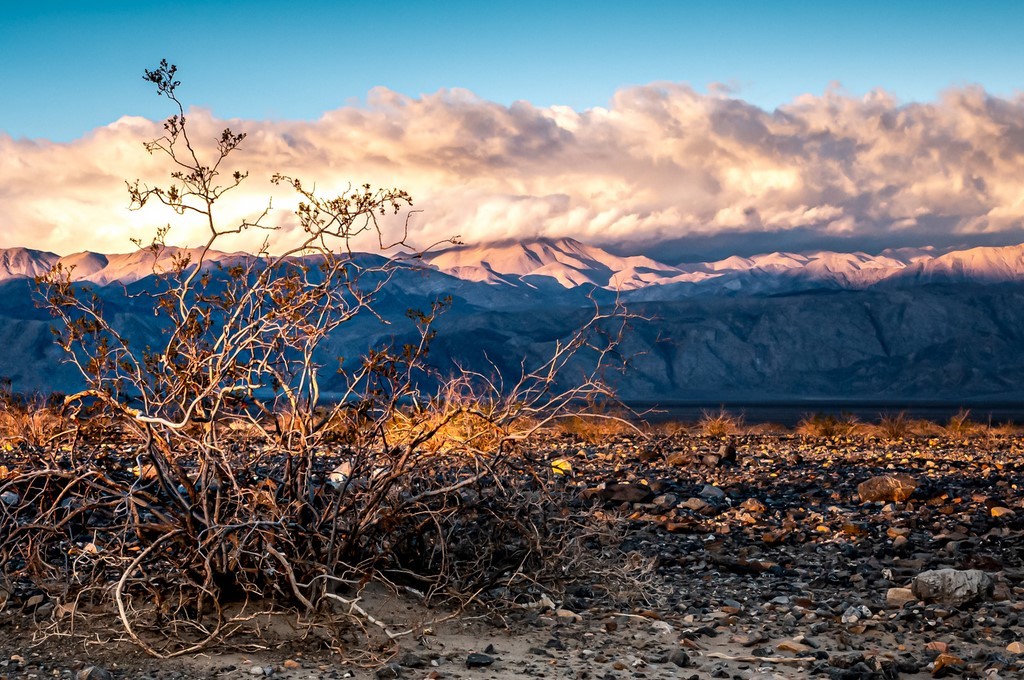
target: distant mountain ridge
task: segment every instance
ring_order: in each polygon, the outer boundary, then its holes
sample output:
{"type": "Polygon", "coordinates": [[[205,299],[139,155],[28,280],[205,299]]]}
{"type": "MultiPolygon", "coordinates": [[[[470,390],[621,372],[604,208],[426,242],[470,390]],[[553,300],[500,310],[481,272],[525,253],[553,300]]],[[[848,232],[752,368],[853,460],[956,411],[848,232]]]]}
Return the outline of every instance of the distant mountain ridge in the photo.
{"type": "MultiPolygon", "coordinates": [[[[905,400],[1000,400],[1024,403],[1024,246],[975,248],[944,253],[925,248],[892,250],[875,255],[857,252],[776,253],[670,266],[642,256],[621,256],[568,239],[453,247],[403,260],[373,304],[376,315],[359,315],[325,339],[318,357],[324,366],[355,360],[370,348],[418,341],[408,309],[427,309],[441,297],[451,298],[451,306],[438,320],[429,360],[442,376],[462,369],[514,379],[524,366],[539,366],[592,316],[595,303],[607,309],[617,298],[634,314],[619,350],[629,368],[607,374],[623,399],[642,402],[812,399],[905,400]]],[[[52,339],[51,320],[30,279],[58,263],[73,268],[73,277],[90,285],[135,348],[162,342],[159,321],[152,313],[152,297],[137,294],[155,288],[152,273],[170,268],[170,258],[183,252],[168,248],[157,262],[147,251],[117,255],[81,253],[66,256],[20,248],[0,251],[0,376],[23,392],[79,389],[83,383],[52,339]]],[[[244,253],[210,253],[206,262],[228,264],[253,257],[244,253]]],[[[568,382],[587,371],[584,352],[563,373],[568,382]]],[[[327,372],[322,387],[325,395],[342,389],[327,372]]],[[[375,262],[381,256],[361,255],[358,261],[375,262]]]]}
{"type": "MultiPolygon", "coordinates": [[[[417,263],[463,281],[493,285],[538,288],[554,284],[567,289],[589,286],[625,292],[665,286],[666,290],[637,295],[638,299],[661,299],[705,293],[737,294],[805,290],[816,287],[858,290],[884,283],[899,285],[948,281],[989,283],[1024,281],[1024,244],[1001,247],[980,247],[938,254],[931,248],[905,248],[872,255],[862,252],[765,253],[749,257],[735,256],[716,261],[670,265],[645,256],[620,256],[571,238],[456,246],[426,253],[417,263]]],[[[158,263],[148,251],[111,255],[83,252],[65,256],[24,248],[0,249],[0,281],[38,276],[58,263],[73,268],[73,279],[104,285],[116,282],[131,283],[170,267],[170,258],[183,250],[167,247],[158,263]]],[[[207,262],[231,262],[250,257],[244,253],[209,252],[207,262]]],[[[191,250],[194,259],[199,250],[191,250]]]]}

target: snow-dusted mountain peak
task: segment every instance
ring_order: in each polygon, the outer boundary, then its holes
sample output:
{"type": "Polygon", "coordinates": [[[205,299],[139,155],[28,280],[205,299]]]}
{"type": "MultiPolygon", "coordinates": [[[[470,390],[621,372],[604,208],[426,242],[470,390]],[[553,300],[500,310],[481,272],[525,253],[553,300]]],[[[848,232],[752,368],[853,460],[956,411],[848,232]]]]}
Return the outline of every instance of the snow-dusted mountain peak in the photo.
{"type": "MultiPolygon", "coordinates": [[[[893,248],[876,255],[860,252],[821,251],[804,253],[776,252],[673,266],[645,256],[623,256],[567,238],[460,245],[425,254],[421,259],[426,268],[467,282],[501,286],[524,286],[532,288],[592,286],[625,292],[665,287],[654,295],[660,299],[668,295],[688,295],[706,292],[727,294],[781,292],[819,287],[861,289],[889,280],[902,284],[945,280],[991,282],[1024,280],[1024,246],[980,247],[939,254],[932,248],[893,248]]],[[[0,280],[35,277],[59,262],[73,269],[73,278],[101,285],[134,282],[171,267],[171,258],[186,251],[196,260],[199,250],[164,249],[158,262],[148,250],[113,255],[85,252],[65,256],[24,248],[0,249],[0,280]]],[[[207,254],[207,262],[231,262],[251,256],[213,252],[207,254]]]]}

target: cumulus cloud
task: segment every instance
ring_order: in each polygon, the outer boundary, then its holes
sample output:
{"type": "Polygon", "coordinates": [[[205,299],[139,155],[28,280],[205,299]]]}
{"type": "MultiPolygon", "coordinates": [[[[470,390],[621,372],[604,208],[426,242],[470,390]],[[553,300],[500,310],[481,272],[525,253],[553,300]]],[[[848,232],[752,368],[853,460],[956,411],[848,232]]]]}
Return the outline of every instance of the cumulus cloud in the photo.
{"type": "MultiPolygon", "coordinates": [[[[1024,98],[999,98],[974,87],[948,91],[937,102],[902,104],[883,91],[856,98],[837,91],[802,97],[770,113],[736,98],[725,89],[701,95],[685,85],[660,83],[618,91],[608,106],[578,112],[565,107],[540,108],[523,101],[501,106],[459,89],[411,98],[380,87],[369,94],[365,105],[334,109],[315,121],[221,121],[201,109],[188,113],[194,140],[212,140],[225,125],[249,134],[233,162],[252,177],[220,205],[226,223],[260,211],[273,194],[273,222],[288,230],[295,199],[267,182],[274,171],[295,175],[327,194],[362,182],[405,188],[416,200],[413,228],[421,244],[456,235],[468,242],[562,235],[623,250],[666,254],[666,244],[731,243],[738,253],[759,244],[812,246],[841,240],[850,244],[919,244],[1024,240],[1024,98]]],[[[160,135],[160,122],[125,117],[66,145],[0,135],[0,246],[24,245],[64,253],[85,249],[113,252],[130,249],[129,239],[171,222],[172,241],[193,246],[203,238],[202,225],[150,208],[128,211],[124,179],[158,180],[169,169],[164,159],[147,155],[140,142],[160,135]]],[[[237,247],[250,247],[261,236],[249,235],[237,247]]]]}

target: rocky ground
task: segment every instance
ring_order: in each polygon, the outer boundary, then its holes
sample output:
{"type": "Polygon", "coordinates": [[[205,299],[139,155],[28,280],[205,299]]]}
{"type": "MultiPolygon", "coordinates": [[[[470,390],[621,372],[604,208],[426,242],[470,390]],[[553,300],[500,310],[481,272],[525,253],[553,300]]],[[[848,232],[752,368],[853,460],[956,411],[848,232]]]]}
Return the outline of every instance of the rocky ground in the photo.
{"type": "Polygon", "coordinates": [[[67,677],[98,680],[109,677],[480,678],[905,678],[950,677],[1011,678],[1024,676],[1024,438],[1015,435],[888,440],[863,437],[809,438],[790,435],[746,435],[727,440],[684,434],[650,439],[620,435],[592,445],[563,435],[546,441],[544,456],[579,507],[590,507],[617,542],[606,569],[575,575],[575,584],[558,601],[542,596],[496,613],[470,610],[438,624],[444,615],[383,591],[366,593],[365,609],[394,628],[414,628],[395,645],[380,647],[365,668],[294,634],[276,636],[269,624],[262,638],[236,641],[233,647],[168,661],[147,660],[128,643],[85,634],[76,642],[43,634],[48,621],[61,614],[50,603],[0,594],[0,678],[67,677]]]}

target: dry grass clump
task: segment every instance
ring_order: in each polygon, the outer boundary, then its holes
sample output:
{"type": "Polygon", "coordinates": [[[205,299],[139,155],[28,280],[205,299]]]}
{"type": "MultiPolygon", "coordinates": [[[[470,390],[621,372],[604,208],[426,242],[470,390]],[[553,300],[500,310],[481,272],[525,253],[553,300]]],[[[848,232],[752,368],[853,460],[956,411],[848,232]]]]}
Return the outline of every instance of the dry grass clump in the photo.
{"type": "Polygon", "coordinates": [[[989,430],[987,426],[970,419],[970,410],[960,409],[957,414],[951,417],[944,428],[945,434],[951,437],[958,438],[967,438],[987,435],[989,430]]]}
{"type": "Polygon", "coordinates": [[[489,417],[487,405],[472,406],[451,404],[447,409],[424,411],[415,410],[405,411],[396,410],[386,425],[386,438],[392,445],[406,446],[411,442],[422,439],[421,449],[432,453],[456,451],[494,451],[507,434],[502,427],[489,417]]]}
{"type": "Polygon", "coordinates": [[[882,438],[892,440],[902,439],[912,434],[912,422],[903,411],[895,414],[882,414],[877,425],[873,428],[876,435],[882,438]]]}
{"type": "Polygon", "coordinates": [[[1024,435],[1024,426],[1015,423],[1011,421],[988,426],[988,433],[993,436],[1017,436],[1024,435]]]}
{"type": "Polygon", "coordinates": [[[779,423],[769,422],[755,423],[749,424],[744,427],[744,433],[750,435],[766,435],[779,436],[789,434],[789,430],[786,426],[779,423]]]}
{"type": "Polygon", "coordinates": [[[881,414],[878,424],[865,427],[865,434],[888,440],[896,440],[911,437],[932,437],[946,435],[947,431],[941,425],[925,419],[913,419],[908,417],[905,412],[881,414]]]}
{"type": "Polygon", "coordinates": [[[393,409],[384,425],[384,439],[389,446],[412,447],[431,453],[463,452],[470,453],[498,452],[504,442],[526,438],[540,427],[540,421],[527,412],[522,404],[497,398],[483,397],[475,393],[467,381],[459,380],[448,384],[441,394],[422,406],[393,409]]]}
{"type": "Polygon", "coordinates": [[[849,437],[860,433],[862,429],[861,424],[856,416],[844,413],[839,416],[829,414],[816,413],[803,416],[796,427],[797,434],[812,437],[821,437],[825,438],[838,437],[849,437]]]}
{"type": "Polygon", "coordinates": [[[22,442],[35,446],[43,446],[69,429],[67,419],[61,412],[59,407],[41,398],[21,399],[5,391],[0,396],[0,441],[10,444],[22,442]]]}
{"type": "Polygon", "coordinates": [[[718,412],[703,411],[702,416],[698,423],[698,428],[701,434],[708,437],[722,437],[739,434],[743,427],[743,415],[734,415],[722,408],[718,412]]]}
{"type": "Polygon", "coordinates": [[[588,444],[599,444],[611,437],[633,434],[639,429],[623,415],[619,415],[599,413],[578,413],[559,418],[554,427],[556,433],[569,435],[588,444]]]}
{"type": "Polygon", "coordinates": [[[660,422],[645,422],[644,427],[646,432],[651,436],[671,438],[689,435],[691,428],[685,422],[678,420],[668,420],[660,422]]]}

